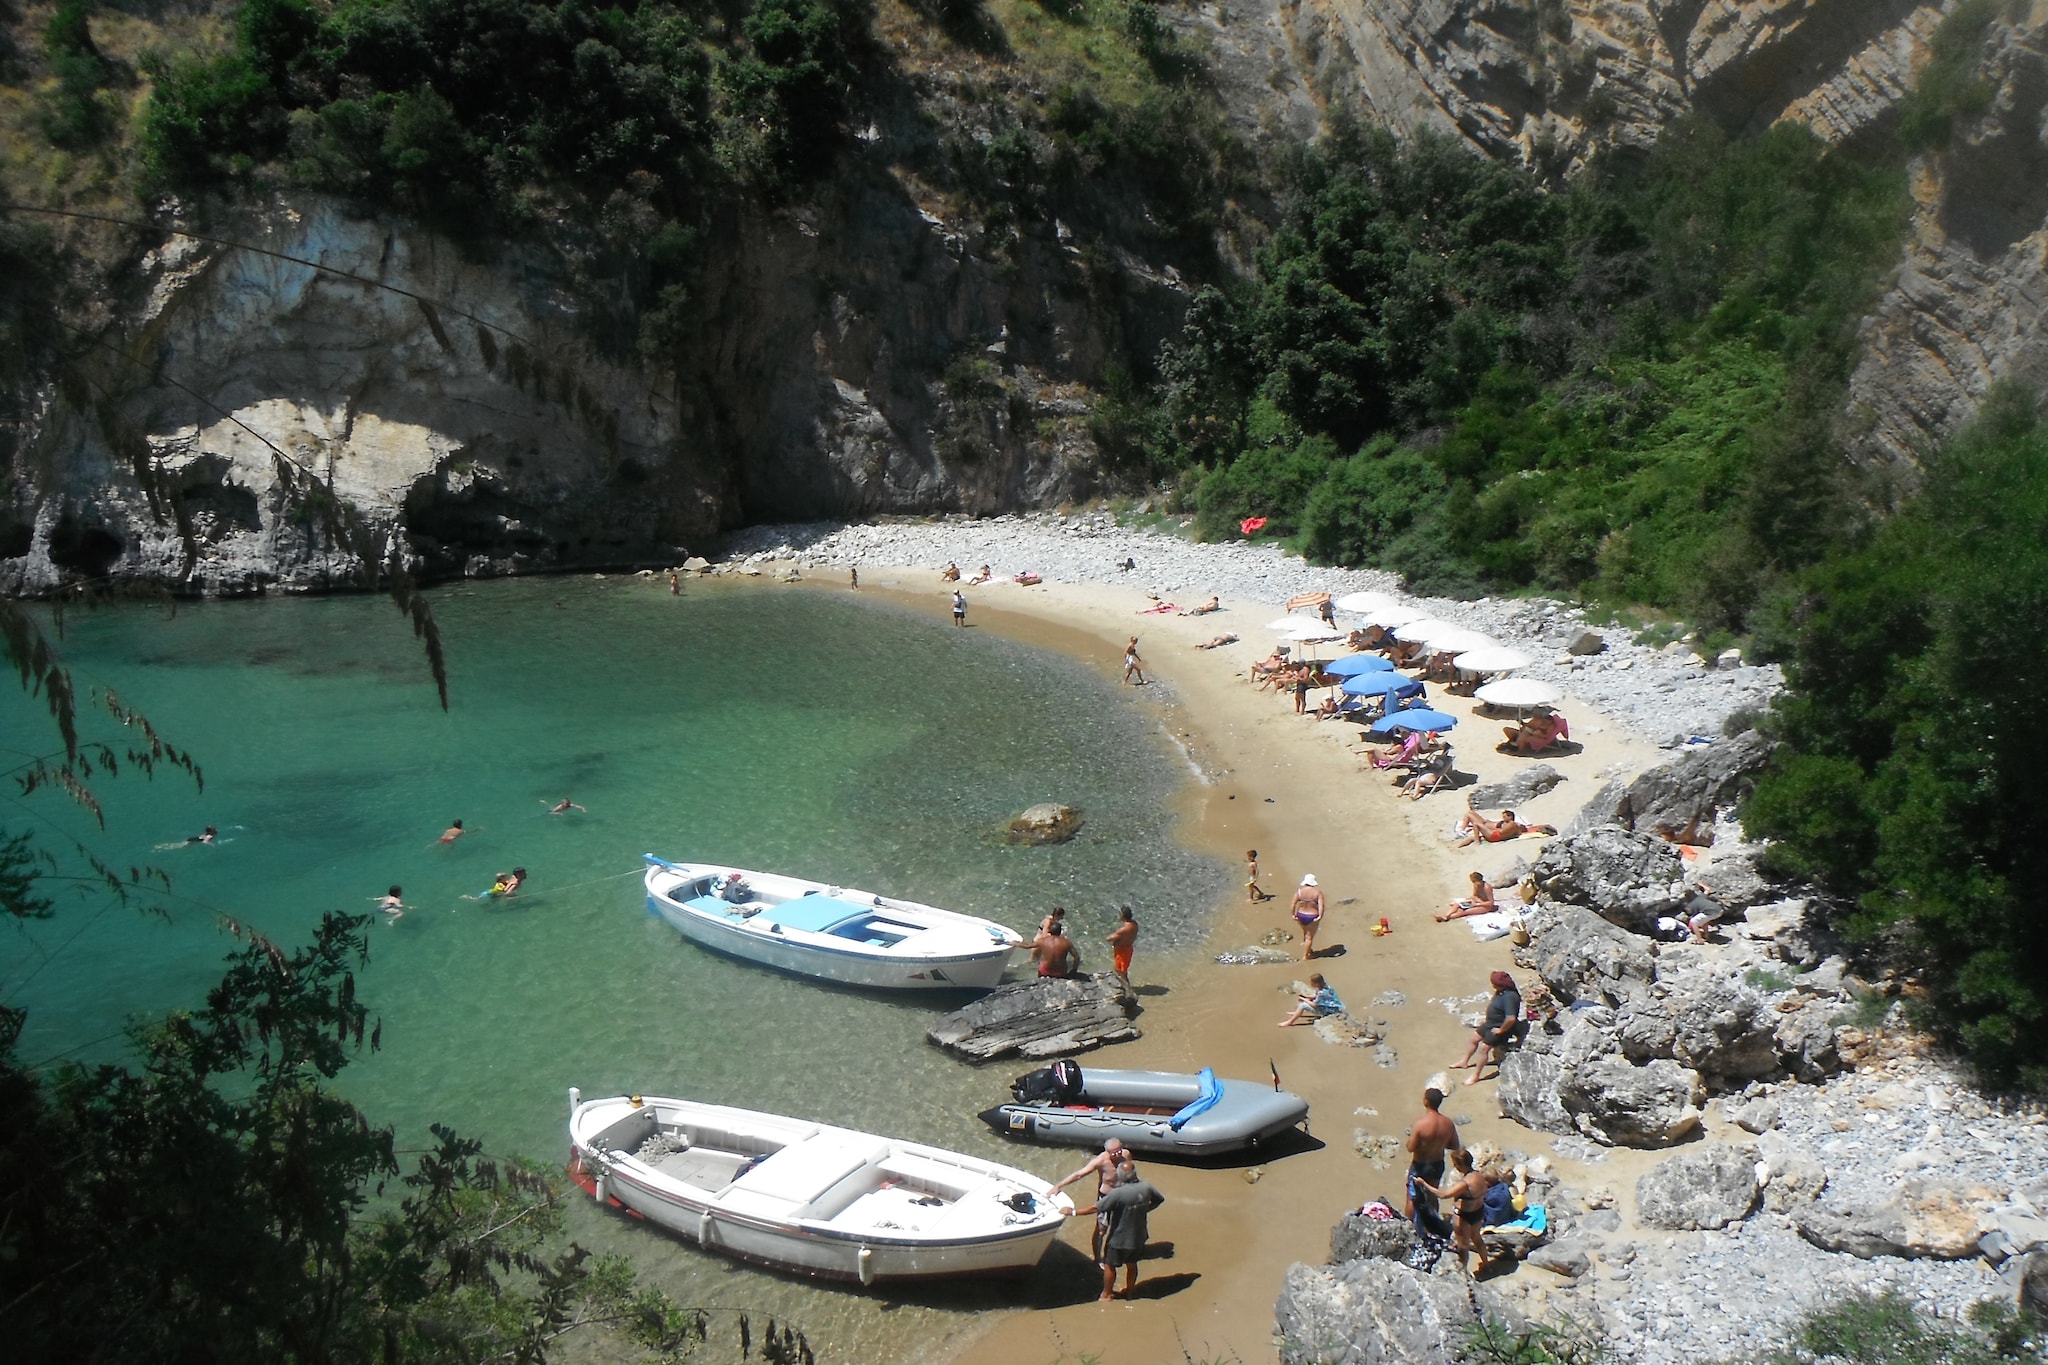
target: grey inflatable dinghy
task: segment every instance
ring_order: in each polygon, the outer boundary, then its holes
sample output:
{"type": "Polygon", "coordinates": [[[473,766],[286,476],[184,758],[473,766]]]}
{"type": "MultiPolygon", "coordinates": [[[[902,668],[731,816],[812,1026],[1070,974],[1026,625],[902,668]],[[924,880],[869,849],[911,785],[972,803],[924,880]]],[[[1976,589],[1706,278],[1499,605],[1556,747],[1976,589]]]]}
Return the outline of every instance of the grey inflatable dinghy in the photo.
{"type": "Polygon", "coordinates": [[[1096,1147],[1112,1136],[1134,1151],[1195,1156],[1226,1153],[1250,1147],[1307,1121],[1308,1105],[1302,1098],[1268,1083],[1218,1079],[1209,1067],[1196,1074],[1129,1070],[1083,1069],[1069,1060],[1018,1078],[1012,1087],[1012,1101],[982,1112],[979,1117],[994,1130],[1011,1137],[1053,1144],[1096,1147]]]}

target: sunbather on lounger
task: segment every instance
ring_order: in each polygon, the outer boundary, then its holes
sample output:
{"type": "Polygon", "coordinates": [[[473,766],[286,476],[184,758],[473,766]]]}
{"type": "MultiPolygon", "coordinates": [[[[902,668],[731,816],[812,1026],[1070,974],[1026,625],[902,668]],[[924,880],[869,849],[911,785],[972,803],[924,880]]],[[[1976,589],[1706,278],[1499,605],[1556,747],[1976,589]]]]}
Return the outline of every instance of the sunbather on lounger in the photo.
{"type": "Polygon", "coordinates": [[[1540,713],[1518,726],[1504,728],[1506,742],[1499,747],[1501,751],[1519,754],[1536,754],[1548,749],[1559,740],[1569,738],[1568,727],[1563,717],[1555,713],[1540,713]]]}
{"type": "Polygon", "coordinates": [[[1421,752],[1427,739],[1426,733],[1421,731],[1411,731],[1396,748],[1384,754],[1371,757],[1368,761],[1376,769],[1384,770],[1398,766],[1412,759],[1421,752]]]}

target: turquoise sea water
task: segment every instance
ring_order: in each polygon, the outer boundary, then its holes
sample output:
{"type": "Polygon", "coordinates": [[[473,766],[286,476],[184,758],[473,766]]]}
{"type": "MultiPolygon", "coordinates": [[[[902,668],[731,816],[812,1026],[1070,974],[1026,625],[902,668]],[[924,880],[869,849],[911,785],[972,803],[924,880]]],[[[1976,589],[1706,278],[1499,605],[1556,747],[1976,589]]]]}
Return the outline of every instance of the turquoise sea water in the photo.
{"type": "MultiPolygon", "coordinates": [[[[178,774],[101,781],[108,831],[87,836],[109,863],[162,866],[175,882],[162,919],[80,896],[52,919],[3,932],[0,999],[30,1009],[24,1059],[120,1057],[123,1021],[197,1002],[230,949],[222,914],[285,942],[304,941],[324,909],[364,910],[393,882],[416,909],[375,934],[359,990],[383,1022],[384,1049],[343,1073],[343,1089],[412,1143],[436,1120],[483,1139],[491,1151],[558,1161],[565,1153],[566,1091],[672,1093],[786,1112],[990,1154],[1051,1174],[1070,1167],[1069,1154],[1000,1144],[974,1119],[1019,1067],[973,1069],[944,1058],[921,1039],[939,1005],[825,989],[704,954],[644,911],[639,853],[788,871],[985,914],[1026,932],[1053,902],[1069,906],[1085,953],[1127,902],[1139,912],[1147,955],[1192,945],[1226,885],[1225,869],[1176,842],[1172,798],[1188,774],[1150,719],[1108,680],[1069,660],[872,599],[803,588],[691,583],[680,598],[640,578],[490,582],[434,594],[452,677],[452,710],[439,709],[419,646],[386,602],[366,599],[279,600],[74,615],[62,647],[81,686],[111,687],[202,763],[204,792],[178,774]],[[1082,806],[1089,822],[1073,844],[1039,850],[1005,846],[999,830],[1014,812],[1043,799],[1082,806]],[[516,863],[531,879],[512,902],[467,900],[516,863]],[[210,823],[223,831],[213,847],[176,844],[210,823]],[[455,818],[471,832],[446,847],[436,837],[455,818]],[[564,795],[589,811],[545,814],[564,795]]],[[[571,1227],[588,1244],[625,1250],[682,1299],[781,1312],[839,1359],[906,1359],[965,1312],[1007,1301],[1000,1288],[919,1294],[915,1308],[735,1268],[580,1205],[571,1227]]],[[[86,831],[84,818],[47,794],[12,802],[4,826],[86,831]]],[[[0,744],[15,754],[47,752],[51,734],[30,703],[0,710],[0,744]]]]}

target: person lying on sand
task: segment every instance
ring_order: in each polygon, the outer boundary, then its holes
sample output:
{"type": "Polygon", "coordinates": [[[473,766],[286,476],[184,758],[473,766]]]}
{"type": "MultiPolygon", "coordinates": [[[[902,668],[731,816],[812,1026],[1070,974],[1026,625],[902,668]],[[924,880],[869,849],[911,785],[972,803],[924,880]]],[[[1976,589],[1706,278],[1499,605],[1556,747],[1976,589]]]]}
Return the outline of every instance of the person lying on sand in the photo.
{"type": "Polygon", "coordinates": [[[1235,633],[1226,633],[1215,637],[1206,642],[1200,643],[1193,647],[1200,649],[1213,649],[1237,642],[1239,638],[1235,633]]]}
{"type": "Polygon", "coordinates": [[[1184,610],[1181,615],[1196,616],[1213,613],[1221,610],[1220,598],[1212,596],[1207,602],[1196,608],[1184,610]]]}
{"type": "Polygon", "coordinates": [[[1455,831],[1463,836],[1452,846],[1464,847],[1483,842],[1494,843],[1515,839],[1526,833],[1555,834],[1557,829],[1551,825],[1530,825],[1520,822],[1512,810],[1503,810],[1498,821],[1490,821],[1469,805],[1460,817],[1455,831]]]}
{"type": "Polygon", "coordinates": [[[1161,614],[1178,613],[1179,609],[1172,603],[1154,598],[1153,605],[1141,610],[1138,614],[1161,614]]]}
{"type": "Polygon", "coordinates": [[[1433,916],[1438,923],[1492,912],[1496,907],[1495,892],[1493,887],[1480,871],[1470,872],[1471,893],[1469,897],[1451,901],[1444,911],[1433,916]]]}

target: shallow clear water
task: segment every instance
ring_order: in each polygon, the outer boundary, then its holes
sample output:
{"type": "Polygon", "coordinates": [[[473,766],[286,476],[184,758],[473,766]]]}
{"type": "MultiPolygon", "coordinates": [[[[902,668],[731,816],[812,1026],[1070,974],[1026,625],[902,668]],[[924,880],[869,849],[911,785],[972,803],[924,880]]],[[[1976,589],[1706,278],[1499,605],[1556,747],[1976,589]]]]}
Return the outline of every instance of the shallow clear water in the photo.
{"type": "MultiPolygon", "coordinates": [[[[74,615],[63,648],[80,685],[110,686],[203,764],[204,792],[178,774],[100,782],[109,828],[92,846],[117,866],[153,861],[175,879],[164,920],[82,898],[0,941],[0,999],[30,1009],[23,1058],[120,1056],[124,1020],[197,1002],[232,945],[217,925],[225,913],[285,942],[303,941],[325,909],[365,910],[393,882],[416,910],[373,930],[373,959],[358,988],[383,1022],[384,1049],[343,1073],[342,1088],[409,1142],[437,1120],[484,1139],[490,1150],[556,1161],[565,1153],[566,1088],[679,1094],[791,1113],[989,1154],[1050,1174],[1071,1168],[1071,1154],[1000,1144],[973,1118],[1021,1067],[970,1068],[946,1059],[921,1038],[940,1005],[826,989],[704,954],[646,912],[638,878],[641,851],[859,884],[1030,928],[1052,902],[1067,904],[1085,954],[1107,932],[1119,903],[1136,907],[1148,955],[1194,945],[1226,871],[1175,841],[1171,806],[1187,771],[1149,718],[1081,664],[867,598],[758,584],[690,584],[680,598],[637,578],[484,583],[434,594],[453,681],[452,711],[439,710],[420,650],[388,604],[366,598],[270,601],[74,615]],[[1083,807],[1088,823],[1072,844],[1031,850],[1002,843],[1001,827],[1020,808],[1050,798],[1083,807]],[[531,879],[513,902],[467,900],[516,863],[531,879]],[[223,831],[217,846],[175,845],[209,823],[223,831]],[[447,847],[435,838],[458,817],[471,832],[447,847]],[[545,814],[564,795],[589,811],[545,814]]],[[[905,1359],[972,1309],[1055,1292],[1050,1286],[920,1291],[913,1307],[743,1270],[579,1205],[571,1228],[586,1244],[625,1250],[682,1299],[781,1313],[839,1359],[905,1359]]],[[[0,745],[15,755],[51,747],[36,707],[12,703],[0,713],[0,745]]],[[[85,828],[82,817],[43,794],[11,807],[5,826],[85,828]]]]}

